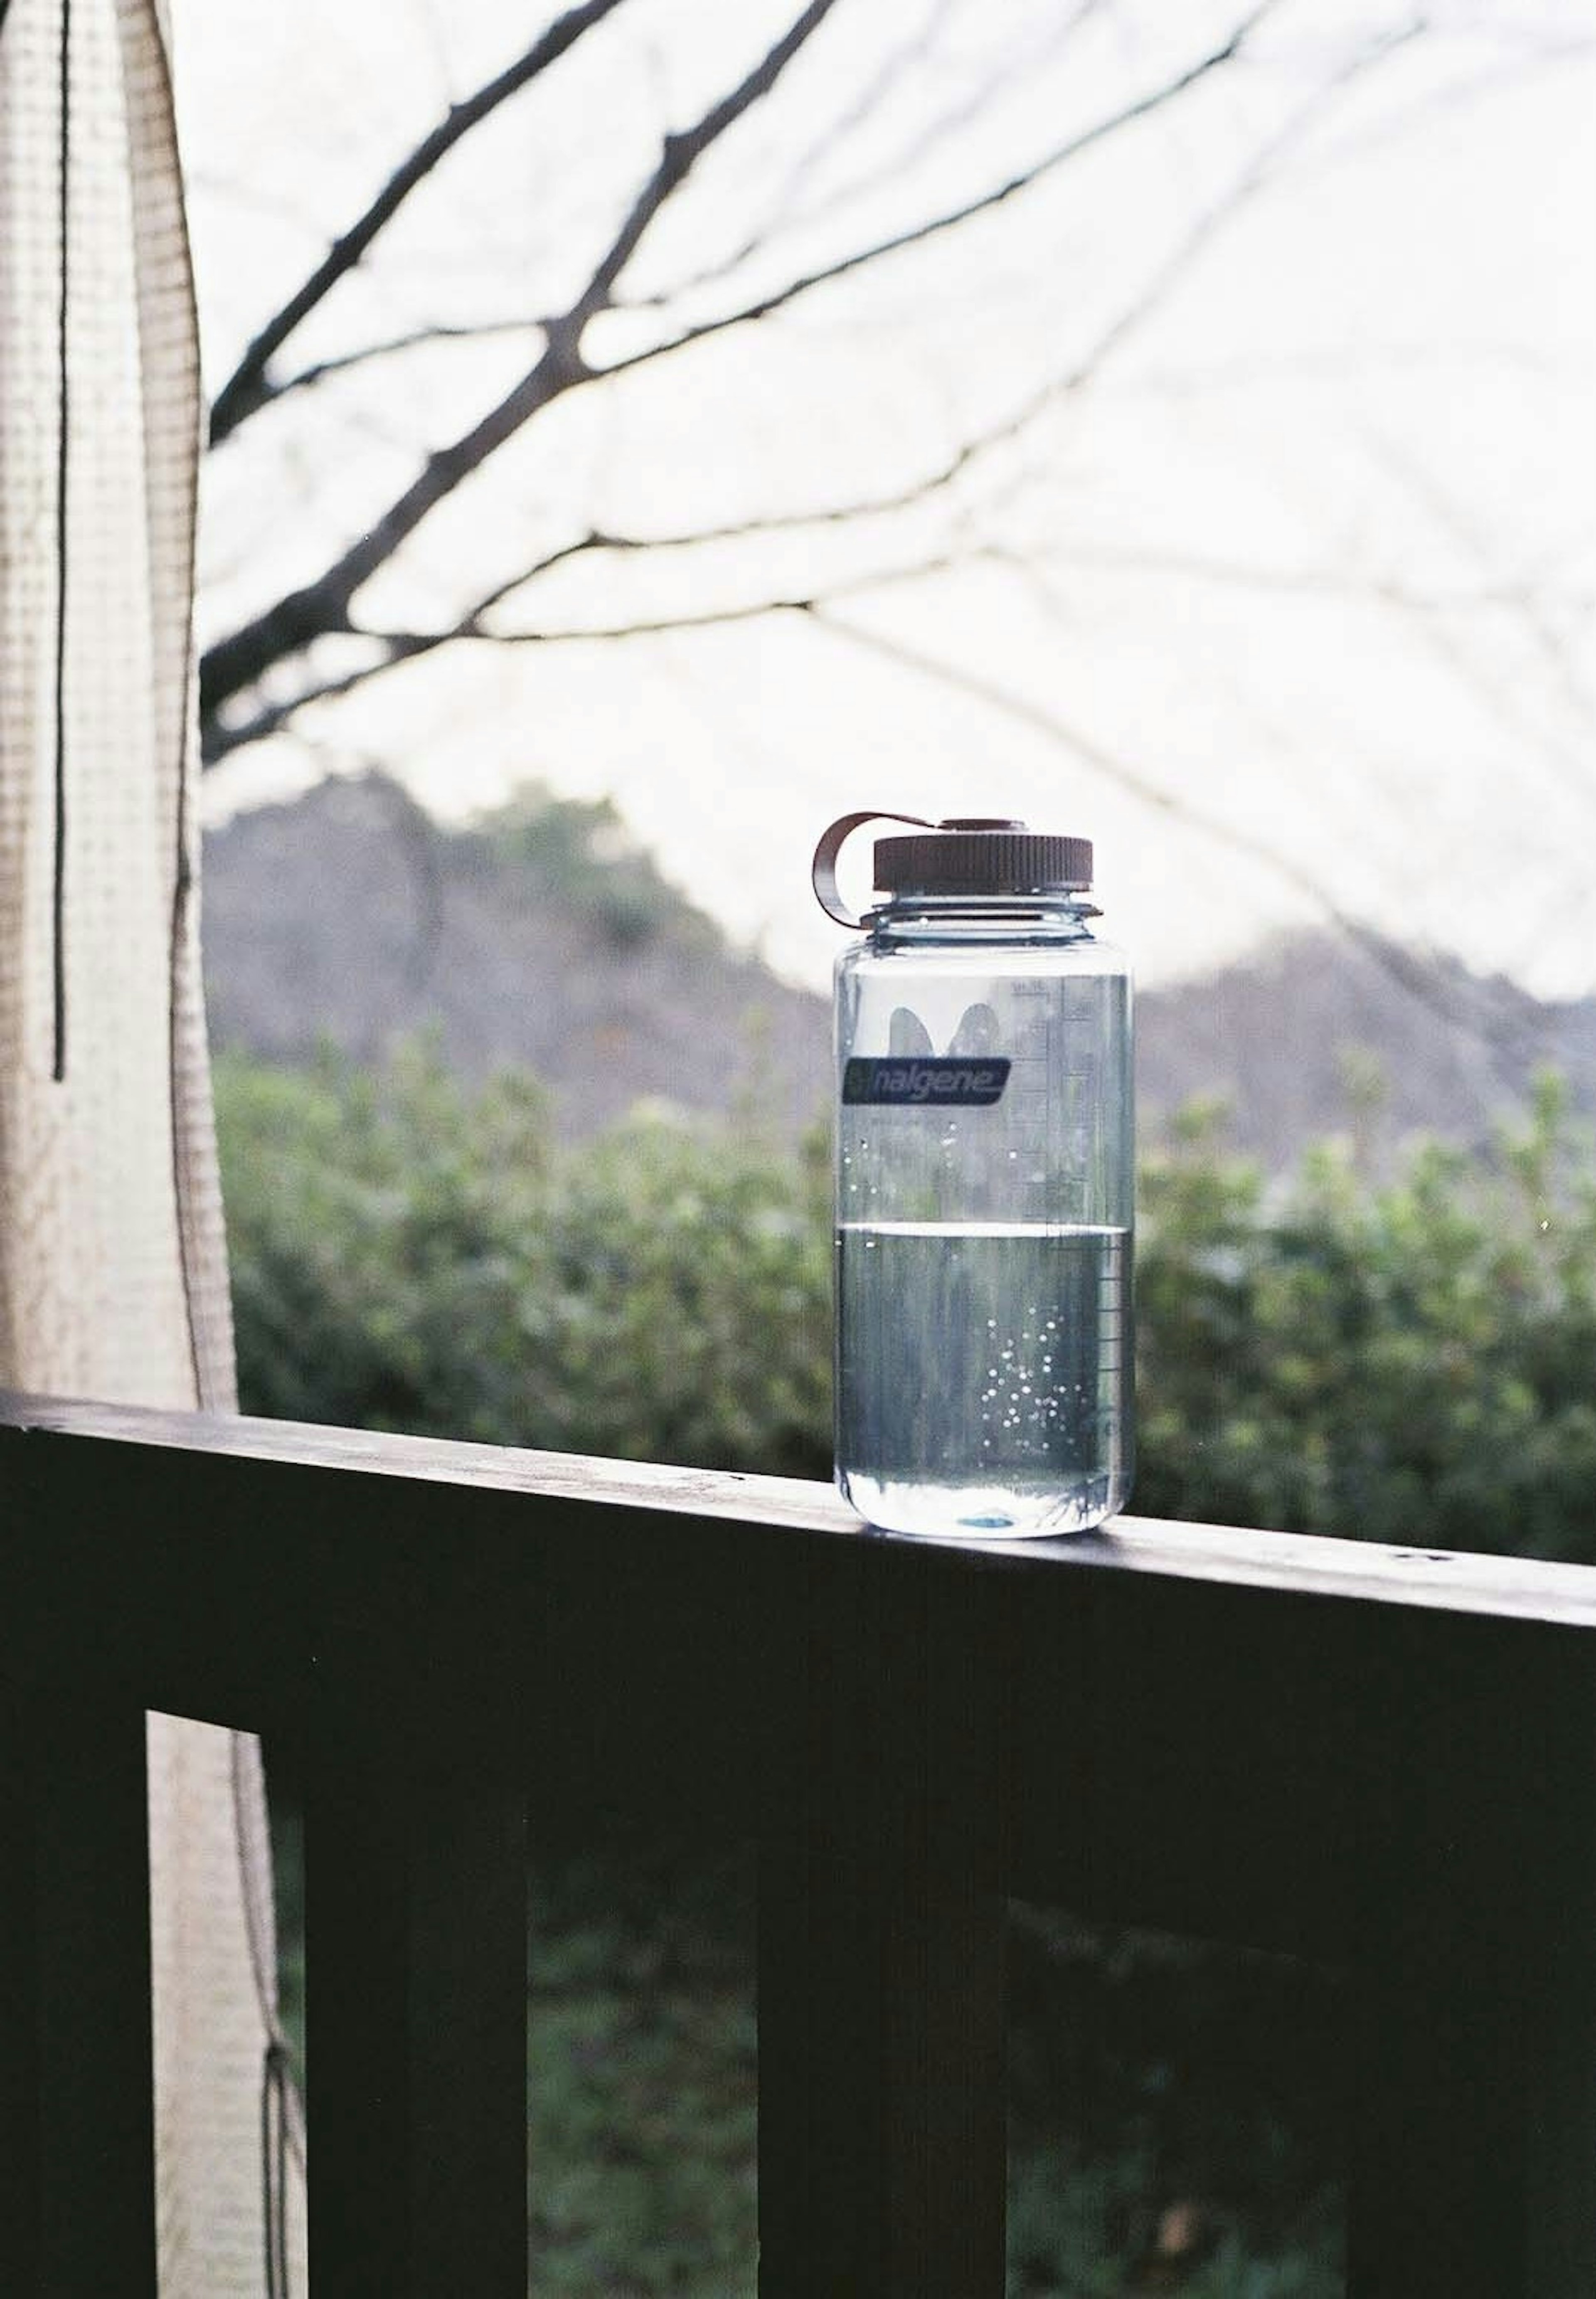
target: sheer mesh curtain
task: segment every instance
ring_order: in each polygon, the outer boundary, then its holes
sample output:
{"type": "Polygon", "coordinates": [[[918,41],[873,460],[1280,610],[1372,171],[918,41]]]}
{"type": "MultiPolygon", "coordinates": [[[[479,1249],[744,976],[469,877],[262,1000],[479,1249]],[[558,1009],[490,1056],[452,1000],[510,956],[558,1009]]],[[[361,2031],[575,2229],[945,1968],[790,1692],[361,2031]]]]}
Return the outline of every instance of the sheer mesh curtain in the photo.
{"type": "MultiPolygon", "coordinates": [[[[195,865],[191,610],[195,481],[202,418],[193,297],[171,107],[168,32],[155,0],[0,0],[0,1386],[173,1407],[232,1407],[232,1347],[199,976],[195,865]]],[[[213,1727],[152,1717],[149,1727],[158,2203],[162,2299],[220,2299],[303,2289],[303,2137],[278,2054],[270,1875],[258,1747],[213,1727]],[[278,2205],[278,2139],[286,2135],[289,2194],[278,2205]]]]}

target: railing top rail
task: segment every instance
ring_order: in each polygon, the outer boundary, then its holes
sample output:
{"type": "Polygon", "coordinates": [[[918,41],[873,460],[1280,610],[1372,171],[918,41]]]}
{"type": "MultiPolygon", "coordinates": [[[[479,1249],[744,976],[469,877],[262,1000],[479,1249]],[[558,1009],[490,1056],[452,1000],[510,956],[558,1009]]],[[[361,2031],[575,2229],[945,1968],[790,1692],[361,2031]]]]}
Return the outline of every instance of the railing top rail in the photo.
{"type": "Polygon", "coordinates": [[[932,1552],[980,1567],[1043,1574],[1066,1569],[1156,1577],[1379,1605],[1596,1628],[1596,1568],[1506,1556],[1386,1546],[1358,1540],[1126,1516],[1104,1532],[1049,1540],[920,1540],[868,1529],[828,1487],[810,1481],[237,1416],[223,1416],[29,1396],[0,1389],[0,1431],[35,1432],[395,1480],[403,1484],[506,1493],[595,1510],[599,1524],[610,1509],[770,1531],[792,1531],[840,1544],[932,1552]]]}
{"type": "MultiPolygon", "coordinates": [[[[411,2209],[403,2166],[437,2162],[432,2121],[416,2151],[372,2145],[370,2100],[412,2097],[391,2007],[419,2007],[420,2063],[432,2070],[499,2004],[507,2108],[489,2131],[468,2054],[447,2211],[418,2214],[443,2244],[475,2208],[498,2131],[522,2128],[522,1813],[536,1856],[605,1829],[760,1847],[762,2288],[942,2295],[1000,2288],[1002,1897],[1332,1962],[1356,1978],[1355,2034],[1374,2080],[1359,2104],[1354,2279],[1361,2289],[1449,2289],[1465,2299],[1569,2299],[1592,2290],[1589,1922],[1596,1870],[1596,1570],[1139,1520],[1063,1542],[919,1542],[869,1533],[823,1486],[262,1422],[0,1396],[0,1710],[44,1763],[134,1734],[142,1707],[261,1730],[302,1755],[320,1905],[318,2175],[353,2193],[374,2160],[387,2170],[346,2242],[363,2266],[411,2209]],[[481,1990],[483,1928],[464,1929],[461,1846],[474,1846],[500,1955],[481,1990]],[[370,1909],[407,1912],[383,1925],[385,1984],[370,1984],[370,1909]],[[877,2271],[904,2228],[916,2238],[902,2270],[877,2271]],[[968,2207],[977,2155],[985,2219],[968,2207]]],[[[517,2288],[525,2162],[486,2182],[517,2288]]],[[[83,1857],[86,1761],[57,1830],[103,1910],[102,1870],[83,1857]]]]}

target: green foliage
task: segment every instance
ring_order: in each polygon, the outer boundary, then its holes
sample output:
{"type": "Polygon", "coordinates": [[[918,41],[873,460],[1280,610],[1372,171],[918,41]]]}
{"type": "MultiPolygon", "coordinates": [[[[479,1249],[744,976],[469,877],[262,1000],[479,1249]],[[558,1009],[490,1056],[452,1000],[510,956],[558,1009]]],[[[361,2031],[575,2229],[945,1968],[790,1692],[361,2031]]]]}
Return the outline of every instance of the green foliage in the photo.
{"type": "MultiPolygon", "coordinates": [[[[470,1092],[415,1047],[375,1077],[328,1057],[308,1075],[223,1060],[217,1091],[245,1404],[254,1412],[669,1460],[823,1476],[829,1458],[829,1191],[823,1146],[783,1147],[746,1124],[715,1133],[638,1118],[575,1153],[556,1150],[536,1085],[511,1075],[470,1092]]],[[[1144,1165],[1138,1271],[1140,1507],[1151,1514],[1596,1561],[1596,1161],[1552,1085],[1489,1159],[1427,1148],[1389,1186],[1368,1186],[1349,1153],[1324,1147],[1284,1185],[1221,1153],[1213,1113],[1193,1112],[1173,1149],[1144,1165]]],[[[1111,2299],[1155,2287],[1193,2299],[1322,2299],[1341,2287],[1336,2204],[1325,2175],[1338,2149],[1325,2000],[1279,1967],[1234,1971],[1208,1953],[1102,1938],[1021,1911],[1015,1930],[1010,2299],[1111,2299]],[[1086,2066],[1080,2038],[1118,2038],[1086,2066]]],[[[736,1880],[679,1857],[651,1871],[612,1856],[554,1863],[539,1880],[530,2012],[538,2288],[725,2299],[753,2284],[755,2071],[746,1911],[736,1880]]]]}
{"type": "Polygon", "coordinates": [[[1340,2200],[1326,2174],[1336,2163],[1345,2120],[1342,1992],[1332,1976],[1289,1959],[1212,1947],[1161,1934],[1108,1931],[1027,1904],[1012,1905],[1009,1935],[1010,2081],[1009,2299],[1119,2299],[1151,2290],[1180,2292],[1185,2299],[1333,2299],[1343,2285],[1340,2200]]]}
{"type": "Polygon", "coordinates": [[[1420,1150],[1393,1184],[1369,1188],[1346,1154],[1326,1145],[1311,1155],[1289,1189],[1269,1191],[1256,1169],[1223,1159],[1201,1116],[1173,1151],[1143,1167],[1138,1274],[1141,1467],[1136,1506],[1148,1513],[1421,1545],[1596,1561],[1596,1402],[1589,1377],[1596,1345],[1596,1165],[1554,1082],[1545,1082],[1529,1116],[1484,1160],[1438,1145],[1420,1150]]]}
{"type": "MultiPolygon", "coordinates": [[[[1031,1906],[1015,1907],[1010,1937],[1013,1998],[1009,2299],[1121,2299],[1155,2288],[1197,2299],[1330,2299],[1342,2288],[1339,2211],[1316,2170],[1340,2109],[1326,2065],[1341,2001],[1334,1984],[1280,1958],[1213,1955],[1156,1934],[1109,1938],[1031,1906]]],[[[530,1953],[529,2085],[534,2288],[554,2293],[668,2293],[711,2299],[753,2292],[757,2246],[757,2054],[752,1861],[609,1843],[534,1866],[530,1953]]]]}
{"type": "Polygon", "coordinates": [[[726,1142],[664,1121],[639,1118],[577,1154],[554,1152],[542,1095],[526,1077],[506,1073],[474,1093],[453,1083],[428,1048],[411,1048],[380,1075],[364,1075],[328,1054],[310,1075],[273,1071],[232,1056],[218,1063],[217,1102],[229,1230],[241,1391],[246,1408],[264,1415],[677,1462],[825,1475],[828,1456],[829,1256],[824,1150],[778,1148],[748,1128],[726,1142]]]}
{"type": "MultiPolygon", "coordinates": [[[[789,1149],[745,1125],[715,1132],[639,1117],[577,1152],[555,1151],[541,1091],[514,1073],[468,1092],[426,1048],[411,1048],[377,1076],[327,1057],[308,1075],[224,1058],[217,1080],[243,1393],[250,1410],[280,1415],[685,1463],[825,1476],[829,1460],[829,1224],[825,1152],[817,1140],[789,1149]]],[[[1194,1112],[1173,1149],[1143,1165],[1137,1282],[1140,1451],[1136,1506],[1145,1513],[1423,1545],[1596,1559],[1596,1164],[1552,1084],[1490,1160],[1427,1147],[1391,1185],[1369,1187],[1346,1152],[1323,1146],[1284,1187],[1220,1152],[1212,1113],[1194,1112]]]]}
{"type": "Polygon", "coordinates": [[[532,1881],[528,2110],[534,2175],[530,2233],[534,2288],[553,2294],[673,2294],[679,2299],[722,2299],[753,2287],[757,2228],[757,2053],[753,1997],[753,1912],[748,1864],[737,1858],[686,1860],[665,1850],[609,1846],[535,1867],[532,1881]]]}
{"type": "Polygon", "coordinates": [[[504,804],[478,818],[475,832],[493,857],[513,864],[533,890],[555,897],[567,908],[592,917],[617,949],[636,949],[667,932],[677,939],[702,945],[718,940],[715,926],[661,876],[651,854],[634,840],[610,799],[588,801],[558,796],[534,781],[504,804]]]}

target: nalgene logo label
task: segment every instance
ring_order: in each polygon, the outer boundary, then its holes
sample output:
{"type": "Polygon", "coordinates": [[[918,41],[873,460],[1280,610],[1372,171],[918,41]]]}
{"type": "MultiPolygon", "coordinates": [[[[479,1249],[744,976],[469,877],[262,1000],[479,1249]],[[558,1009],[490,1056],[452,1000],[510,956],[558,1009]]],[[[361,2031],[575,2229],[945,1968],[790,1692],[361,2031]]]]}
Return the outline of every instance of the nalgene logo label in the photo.
{"type": "Polygon", "coordinates": [[[842,1099],[844,1105],[911,1104],[992,1106],[1001,1100],[1011,1066],[1008,1058],[951,1059],[854,1057],[848,1059],[844,1069],[842,1099]]]}

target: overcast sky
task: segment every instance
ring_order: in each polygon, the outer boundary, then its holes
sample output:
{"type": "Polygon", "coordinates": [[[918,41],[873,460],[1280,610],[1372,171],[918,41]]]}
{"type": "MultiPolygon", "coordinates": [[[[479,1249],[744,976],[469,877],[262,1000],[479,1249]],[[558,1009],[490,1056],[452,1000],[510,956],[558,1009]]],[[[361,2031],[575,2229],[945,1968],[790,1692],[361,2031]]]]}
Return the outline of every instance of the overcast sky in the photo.
{"type": "MultiPolygon", "coordinates": [[[[1201,970],[1275,925],[1342,912],[1560,993],[1596,988],[1596,0],[1440,4],[1417,38],[1398,5],[1279,0],[1241,62],[970,226],[561,407],[445,511],[370,592],[375,619],[428,628],[469,594],[592,522],[651,534],[892,493],[1083,368],[1090,370],[919,510],[848,538],[818,528],[655,562],[582,564],[537,603],[534,627],[578,630],[830,589],[825,619],[787,613],[649,638],[463,648],[385,675],[219,775],[212,802],[225,806],[320,771],[381,763],[449,814],[493,802],[529,775],[574,793],[610,792],[674,876],[789,972],[818,980],[835,940],[807,893],[808,851],[831,815],[871,804],[925,814],[1003,811],[1097,840],[1103,908],[1148,980],[1201,970]]],[[[1202,54],[1242,11],[1190,0],[843,0],[774,103],[750,115],[647,241],[622,285],[689,316],[970,196],[1202,54]],[[724,280],[683,290],[759,238],[724,280]]],[[[493,0],[421,1],[179,0],[179,87],[210,375],[219,382],[242,344],[445,104],[520,48],[537,12],[493,0]]],[[[786,12],[635,0],[457,159],[295,345],[295,364],[420,325],[536,315],[569,289],[653,157],[661,126],[680,125],[744,71],[786,12]]],[[[427,452],[489,403],[528,354],[528,336],[446,345],[293,396],[213,458],[207,498],[204,616],[215,634],[357,532],[427,452]]],[[[606,360],[647,339],[648,310],[593,340],[606,360]]]]}

